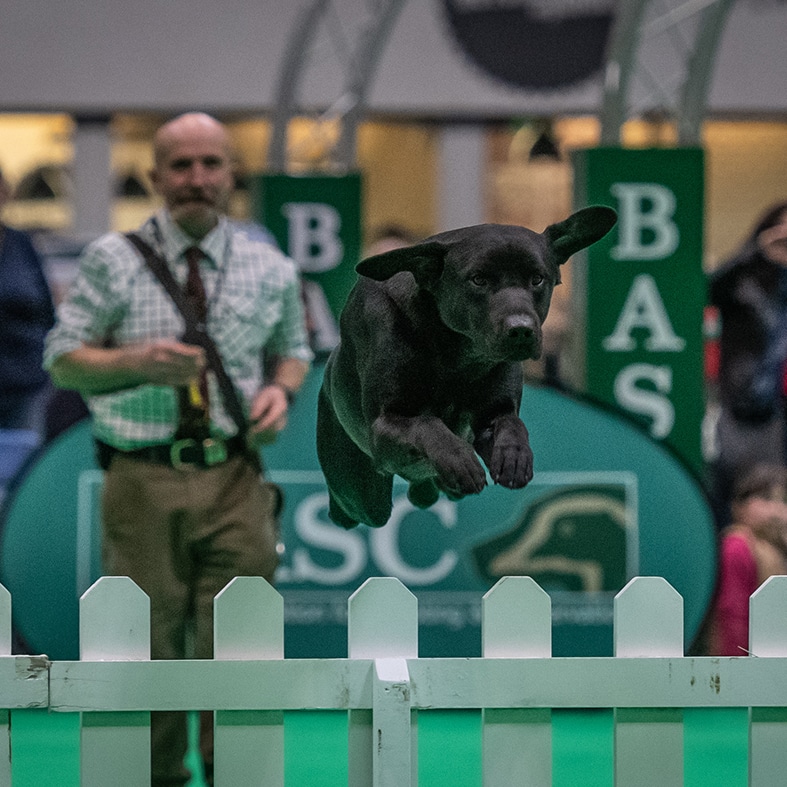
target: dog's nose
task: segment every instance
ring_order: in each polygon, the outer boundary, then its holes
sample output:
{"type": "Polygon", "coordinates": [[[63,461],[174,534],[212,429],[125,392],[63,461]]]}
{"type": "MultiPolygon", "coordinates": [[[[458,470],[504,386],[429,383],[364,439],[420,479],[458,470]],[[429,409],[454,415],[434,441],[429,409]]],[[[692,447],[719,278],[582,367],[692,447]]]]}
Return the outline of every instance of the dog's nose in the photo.
{"type": "Polygon", "coordinates": [[[507,338],[510,342],[518,344],[532,340],[534,333],[534,324],[532,320],[524,316],[517,315],[506,318],[504,325],[504,331],[507,338]]]}

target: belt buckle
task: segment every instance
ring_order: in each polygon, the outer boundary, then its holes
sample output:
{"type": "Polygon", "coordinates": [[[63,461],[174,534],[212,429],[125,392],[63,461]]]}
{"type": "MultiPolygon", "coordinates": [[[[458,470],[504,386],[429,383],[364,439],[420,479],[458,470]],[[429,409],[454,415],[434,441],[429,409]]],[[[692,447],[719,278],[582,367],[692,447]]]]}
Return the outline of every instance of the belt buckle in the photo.
{"type": "Polygon", "coordinates": [[[197,444],[196,440],[190,438],[186,438],[175,441],[170,448],[170,461],[174,469],[180,470],[185,469],[195,469],[194,463],[189,463],[182,461],[181,456],[182,452],[189,448],[196,448],[197,444]]]}
{"type": "Polygon", "coordinates": [[[228,454],[226,443],[222,439],[206,438],[202,443],[204,462],[208,467],[225,462],[227,460],[228,454]]]}

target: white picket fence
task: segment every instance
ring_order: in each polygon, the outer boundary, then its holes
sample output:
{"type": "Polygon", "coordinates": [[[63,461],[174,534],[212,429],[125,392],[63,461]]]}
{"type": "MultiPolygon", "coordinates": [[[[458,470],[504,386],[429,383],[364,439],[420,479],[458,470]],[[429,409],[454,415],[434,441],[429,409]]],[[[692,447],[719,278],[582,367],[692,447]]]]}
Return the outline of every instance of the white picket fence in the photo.
{"type": "MultiPolygon", "coordinates": [[[[614,657],[551,658],[551,612],[549,596],[528,577],[505,577],[483,597],[482,658],[417,658],[417,599],[395,578],[368,579],[349,599],[347,659],[283,659],[283,598],[259,578],[236,578],[215,598],[215,655],[212,661],[149,661],[149,599],[127,577],[103,577],[80,599],[80,661],[49,662],[44,656],[0,656],[0,720],[5,726],[0,745],[0,784],[10,784],[9,709],[36,707],[81,714],[81,778],[83,787],[140,787],[149,781],[149,710],[216,710],[216,786],[284,785],[284,710],[333,709],[348,711],[349,787],[403,787],[417,784],[417,721],[419,709],[482,709],[483,787],[552,784],[551,709],[615,708],[614,765],[615,785],[683,785],[683,708],[750,708],[749,783],[758,787],[787,784],[787,576],[770,578],[751,599],[750,656],[732,658],[688,657],[683,656],[683,599],[664,579],[642,576],[631,581],[614,599],[614,657]]],[[[0,653],[11,654],[11,598],[0,588],[0,653]]]]}

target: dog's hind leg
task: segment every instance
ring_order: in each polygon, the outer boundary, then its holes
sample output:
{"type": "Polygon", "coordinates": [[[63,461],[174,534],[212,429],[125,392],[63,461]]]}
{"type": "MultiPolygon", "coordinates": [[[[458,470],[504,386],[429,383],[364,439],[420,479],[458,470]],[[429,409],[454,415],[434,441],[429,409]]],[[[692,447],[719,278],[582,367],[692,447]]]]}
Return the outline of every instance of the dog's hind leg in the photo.
{"type": "Polygon", "coordinates": [[[330,500],[329,516],[337,524],[349,529],[360,523],[376,527],[384,525],[390,517],[392,509],[393,476],[379,473],[368,456],[351,440],[336,417],[327,395],[321,389],[318,401],[317,428],[317,454],[329,490],[330,500]]]}
{"type": "Polygon", "coordinates": [[[415,506],[422,509],[428,508],[438,501],[440,491],[432,479],[410,483],[407,495],[410,502],[415,506]]]}
{"type": "Polygon", "coordinates": [[[343,506],[337,499],[329,485],[328,489],[329,497],[329,515],[331,520],[335,523],[347,529],[352,528],[359,524],[359,520],[352,517],[348,514],[343,506]]]}

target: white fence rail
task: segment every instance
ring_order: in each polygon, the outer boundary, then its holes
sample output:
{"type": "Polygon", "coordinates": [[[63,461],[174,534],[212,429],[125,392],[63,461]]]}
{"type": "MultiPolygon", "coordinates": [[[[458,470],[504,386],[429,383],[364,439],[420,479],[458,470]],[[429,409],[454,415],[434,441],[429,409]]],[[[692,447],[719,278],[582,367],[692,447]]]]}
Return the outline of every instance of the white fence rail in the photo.
{"type": "MultiPolygon", "coordinates": [[[[126,577],[104,577],[80,600],[80,661],[52,662],[41,656],[0,656],[0,780],[10,785],[12,738],[8,723],[10,709],[36,707],[82,714],[82,787],[139,787],[149,780],[149,711],[154,710],[216,710],[216,786],[284,785],[284,710],[331,709],[348,711],[349,787],[403,787],[417,784],[417,720],[420,709],[482,709],[483,787],[552,784],[552,709],[614,708],[614,768],[616,785],[683,785],[683,708],[749,708],[749,783],[758,787],[786,784],[787,755],[787,576],[770,578],[751,598],[750,656],[717,658],[683,656],[683,600],[666,581],[651,576],[634,579],[614,599],[614,657],[552,658],[550,597],[528,577],[504,577],[483,599],[482,658],[417,658],[417,600],[397,579],[369,579],[349,600],[348,659],[283,659],[283,598],[261,578],[236,578],[215,599],[215,658],[203,661],[149,661],[149,599],[126,577]]],[[[0,587],[0,653],[11,654],[11,598],[0,587]]]]}

